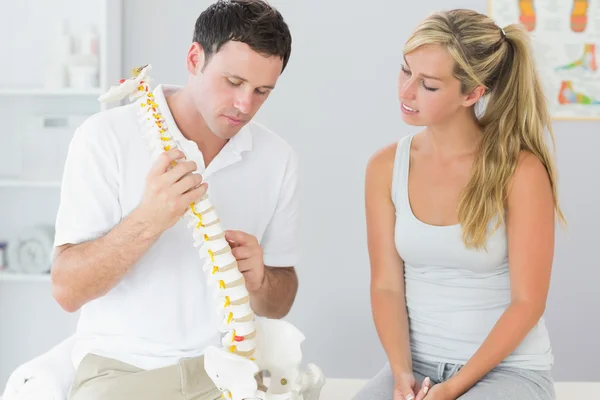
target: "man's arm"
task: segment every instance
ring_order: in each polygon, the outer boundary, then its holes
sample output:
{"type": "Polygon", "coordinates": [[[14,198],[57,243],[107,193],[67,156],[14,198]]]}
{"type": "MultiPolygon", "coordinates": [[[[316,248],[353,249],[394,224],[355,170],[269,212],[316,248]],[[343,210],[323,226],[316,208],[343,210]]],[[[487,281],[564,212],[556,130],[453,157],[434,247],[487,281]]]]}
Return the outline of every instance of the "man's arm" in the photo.
{"type": "Polygon", "coordinates": [[[264,316],[270,318],[283,318],[288,314],[292,306],[296,296],[298,287],[298,278],[294,267],[273,267],[265,266],[264,278],[262,286],[258,289],[250,293],[250,301],[252,309],[260,316],[264,316]]]}
{"type": "Polygon", "coordinates": [[[272,267],[264,265],[262,249],[256,237],[245,232],[228,230],[225,237],[232,249],[232,253],[238,264],[238,268],[243,275],[250,298],[250,304],[253,310],[257,315],[272,318],[282,318],[289,312],[296,296],[298,285],[298,280],[294,267],[272,267]]]}
{"type": "Polygon", "coordinates": [[[57,248],[52,270],[52,294],[62,308],[68,312],[75,312],[88,302],[107,294],[127,273],[131,268],[155,241],[159,236],[150,229],[149,223],[144,221],[138,211],[134,211],[112,230],[103,237],[80,244],[65,244],[57,248]]]}
{"type": "Polygon", "coordinates": [[[257,315],[273,318],[282,318],[288,314],[295,299],[298,289],[298,279],[295,268],[299,261],[298,252],[299,199],[298,182],[298,162],[296,154],[290,149],[283,174],[275,211],[259,243],[256,237],[243,232],[230,230],[226,232],[226,237],[232,249],[232,253],[238,263],[239,270],[243,273],[250,298],[251,307],[257,315]]]}
{"type": "Polygon", "coordinates": [[[129,215],[102,237],[79,244],[65,244],[58,247],[52,270],[52,292],[58,303],[68,312],[76,311],[88,302],[106,294],[127,274],[132,267],[165,230],[174,225],[186,211],[189,204],[198,200],[206,191],[206,184],[201,184],[202,177],[198,174],[191,174],[196,168],[196,163],[184,160],[171,168],[173,161],[183,158],[183,153],[174,149],[161,155],[148,174],[144,196],[139,206],[129,215]]]}

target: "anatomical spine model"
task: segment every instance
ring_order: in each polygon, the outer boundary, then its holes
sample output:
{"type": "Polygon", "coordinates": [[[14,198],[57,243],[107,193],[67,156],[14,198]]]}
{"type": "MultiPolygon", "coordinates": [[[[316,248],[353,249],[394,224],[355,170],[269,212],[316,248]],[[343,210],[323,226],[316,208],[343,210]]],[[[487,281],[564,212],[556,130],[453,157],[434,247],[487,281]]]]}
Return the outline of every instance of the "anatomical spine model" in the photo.
{"type": "MultiPolygon", "coordinates": [[[[249,294],[230,247],[224,236],[218,215],[207,193],[198,202],[190,204],[185,216],[189,221],[196,247],[200,247],[200,256],[206,261],[203,270],[214,287],[220,318],[218,329],[224,334],[221,341],[222,347],[208,346],[204,352],[204,365],[208,374],[225,398],[236,400],[252,399],[271,400],[318,400],[324,381],[323,373],[315,364],[308,364],[306,371],[299,370],[302,357],[300,345],[304,340],[303,334],[287,321],[256,317],[250,305],[249,294]],[[269,376],[260,388],[256,377],[267,370],[269,376]]],[[[118,86],[112,86],[108,92],[98,99],[102,102],[115,102],[127,98],[138,105],[142,131],[149,150],[153,158],[170,149],[179,146],[173,138],[150,89],[150,64],[133,70],[133,77],[121,80],[118,86]]]]}

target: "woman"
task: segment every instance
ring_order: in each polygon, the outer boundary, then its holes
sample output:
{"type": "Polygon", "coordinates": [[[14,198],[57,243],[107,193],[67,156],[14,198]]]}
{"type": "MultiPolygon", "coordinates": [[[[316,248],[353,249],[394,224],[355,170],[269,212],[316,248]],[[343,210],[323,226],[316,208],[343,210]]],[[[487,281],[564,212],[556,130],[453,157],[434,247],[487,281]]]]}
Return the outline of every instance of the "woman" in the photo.
{"type": "Polygon", "coordinates": [[[564,221],[558,202],[554,165],[543,134],[551,128],[549,114],[536,72],[525,28],[513,24],[502,30],[487,16],[468,10],[454,10],[434,14],[421,23],[406,44],[399,82],[399,95],[404,122],[422,129],[379,151],[369,161],[366,176],[366,209],[369,253],[371,262],[371,296],[374,321],[389,363],[354,399],[500,400],[555,399],[551,371],[553,357],[543,316],[549,285],[554,247],[555,214],[564,221]],[[485,99],[486,105],[480,116],[476,109],[485,99]]]}

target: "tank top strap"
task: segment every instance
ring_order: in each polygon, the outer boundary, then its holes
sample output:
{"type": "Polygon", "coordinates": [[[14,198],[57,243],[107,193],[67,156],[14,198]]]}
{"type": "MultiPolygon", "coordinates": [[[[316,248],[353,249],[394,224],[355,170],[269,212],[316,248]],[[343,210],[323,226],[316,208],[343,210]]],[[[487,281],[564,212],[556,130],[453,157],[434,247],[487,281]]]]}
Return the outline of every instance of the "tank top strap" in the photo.
{"type": "Polygon", "coordinates": [[[408,184],[408,173],[411,141],[413,134],[402,137],[398,140],[397,145],[394,162],[391,193],[392,200],[397,210],[404,205],[404,201],[403,201],[408,184]]]}

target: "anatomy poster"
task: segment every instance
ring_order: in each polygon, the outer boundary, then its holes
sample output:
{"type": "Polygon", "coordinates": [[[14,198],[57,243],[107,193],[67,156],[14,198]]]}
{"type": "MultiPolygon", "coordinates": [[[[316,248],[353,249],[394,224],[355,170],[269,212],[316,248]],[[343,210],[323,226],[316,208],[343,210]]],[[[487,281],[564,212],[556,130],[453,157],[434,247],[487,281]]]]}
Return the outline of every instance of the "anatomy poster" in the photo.
{"type": "Polygon", "coordinates": [[[600,119],[600,72],[599,68],[600,26],[600,0],[490,0],[489,14],[501,28],[512,23],[522,23],[531,34],[536,63],[553,119],[600,119]]]}

